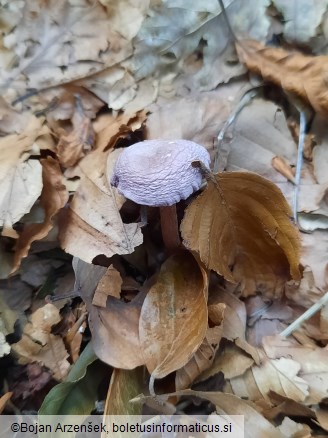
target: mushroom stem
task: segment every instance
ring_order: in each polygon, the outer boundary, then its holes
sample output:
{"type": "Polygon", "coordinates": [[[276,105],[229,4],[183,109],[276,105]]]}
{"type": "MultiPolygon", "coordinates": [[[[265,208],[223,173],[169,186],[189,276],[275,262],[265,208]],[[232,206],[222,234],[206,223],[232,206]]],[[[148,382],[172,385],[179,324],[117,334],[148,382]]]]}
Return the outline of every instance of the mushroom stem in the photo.
{"type": "Polygon", "coordinates": [[[166,206],[160,207],[160,216],[162,236],[164,244],[167,250],[173,251],[180,247],[181,242],[180,239],[178,227],[178,221],[177,217],[176,204],[171,205],[173,206],[166,206]]]}

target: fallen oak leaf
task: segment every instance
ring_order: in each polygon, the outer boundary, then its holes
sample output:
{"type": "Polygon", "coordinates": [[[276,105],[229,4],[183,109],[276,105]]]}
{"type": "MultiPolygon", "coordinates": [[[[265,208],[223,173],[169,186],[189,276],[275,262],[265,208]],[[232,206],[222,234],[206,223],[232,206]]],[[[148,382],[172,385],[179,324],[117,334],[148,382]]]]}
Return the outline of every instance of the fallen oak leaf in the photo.
{"type": "Polygon", "coordinates": [[[257,289],[272,294],[279,293],[286,280],[291,276],[296,280],[300,280],[299,263],[300,244],[297,231],[290,219],[291,213],[289,205],[278,188],[272,183],[256,174],[245,172],[225,172],[214,175],[207,173],[209,181],[205,190],[187,208],[181,226],[181,231],[186,247],[199,253],[202,261],[208,268],[213,270],[231,282],[241,282],[242,293],[246,296],[254,294],[257,289]]]}
{"type": "Polygon", "coordinates": [[[328,97],[326,87],[325,72],[327,68],[328,60],[327,56],[307,56],[297,52],[289,52],[280,48],[267,47],[258,41],[248,39],[236,43],[236,48],[240,61],[246,65],[249,70],[261,75],[263,79],[277,85],[287,92],[297,97],[310,106],[317,112],[324,116],[328,116],[328,97]]]}
{"type": "Polygon", "coordinates": [[[40,200],[40,204],[43,208],[45,212],[45,218],[43,223],[38,223],[27,225],[19,237],[16,244],[12,273],[17,270],[20,265],[22,259],[27,256],[27,255],[32,243],[37,240],[40,240],[48,235],[49,231],[53,228],[53,219],[60,209],[63,208],[68,200],[68,193],[64,184],[64,179],[59,164],[55,159],[49,157],[46,159],[41,159],[43,184],[40,200]]]}

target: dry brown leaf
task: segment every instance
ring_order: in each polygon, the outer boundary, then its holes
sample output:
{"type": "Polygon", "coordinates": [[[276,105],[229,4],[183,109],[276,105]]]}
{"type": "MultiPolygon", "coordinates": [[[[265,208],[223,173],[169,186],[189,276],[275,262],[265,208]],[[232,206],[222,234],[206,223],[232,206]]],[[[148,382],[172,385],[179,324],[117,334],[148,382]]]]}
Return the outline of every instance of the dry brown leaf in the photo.
{"type": "Polygon", "coordinates": [[[38,137],[48,132],[48,128],[42,125],[42,120],[33,117],[23,133],[10,135],[0,139],[0,226],[10,227],[20,219],[25,213],[29,212],[32,206],[39,196],[42,189],[42,169],[40,163],[35,160],[27,160],[32,153],[37,154],[40,152],[35,142],[38,137]]]}
{"type": "Polygon", "coordinates": [[[99,282],[106,272],[106,268],[99,266],[88,264],[77,258],[73,258],[73,266],[76,277],[75,290],[79,291],[83,300],[86,302],[89,315],[89,324],[92,335],[93,348],[97,356],[103,361],[116,368],[131,369],[144,364],[144,360],[140,346],[139,335],[139,321],[141,308],[143,300],[143,296],[139,295],[134,300],[129,303],[125,303],[113,297],[108,297],[106,308],[99,307],[92,304],[93,295],[99,282]]]}
{"type": "Polygon", "coordinates": [[[60,209],[63,208],[68,200],[68,193],[64,184],[64,179],[59,165],[57,161],[50,157],[46,159],[40,159],[42,166],[43,188],[41,193],[40,204],[43,208],[45,213],[45,218],[43,223],[38,223],[26,225],[23,231],[18,238],[15,248],[14,267],[13,265],[12,272],[19,268],[22,259],[27,256],[27,255],[32,243],[37,240],[40,240],[47,236],[49,232],[53,227],[53,219],[60,209]]]}
{"type": "Polygon", "coordinates": [[[139,329],[140,341],[145,364],[153,378],[162,378],[185,365],[200,346],[205,336],[208,322],[207,307],[207,294],[208,282],[205,270],[199,266],[194,257],[189,253],[185,251],[176,255],[171,256],[162,266],[156,282],[150,289],[147,294],[141,310],[139,329]]]}
{"type": "Polygon", "coordinates": [[[209,320],[213,323],[212,319],[213,317],[213,309],[215,310],[214,315],[216,318],[217,314],[217,306],[225,305],[223,324],[223,332],[222,336],[227,339],[234,342],[238,347],[242,349],[253,358],[256,363],[260,365],[260,357],[257,349],[255,348],[246,341],[246,311],[244,302],[233,294],[225,290],[219,286],[211,286],[209,298],[209,320]]]}
{"type": "Polygon", "coordinates": [[[108,297],[106,308],[99,307],[91,305],[88,309],[89,311],[89,324],[92,335],[92,340],[94,351],[101,360],[116,368],[131,369],[144,364],[143,352],[141,348],[141,343],[139,337],[139,322],[142,303],[142,296],[128,303],[125,303],[112,297],[108,297]]]}
{"type": "Polygon", "coordinates": [[[96,133],[96,150],[103,151],[115,146],[116,142],[121,138],[125,138],[131,131],[135,131],[141,128],[146,119],[146,111],[140,111],[140,112],[133,114],[122,113],[117,116],[110,114],[104,114],[99,116],[94,123],[94,129],[96,133]]]}
{"type": "Polygon", "coordinates": [[[14,392],[8,392],[1,396],[0,399],[0,414],[2,414],[3,410],[4,410],[7,403],[10,399],[13,393],[14,392]]]}
{"type": "Polygon", "coordinates": [[[69,132],[65,132],[60,138],[57,147],[57,153],[60,163],[65,167],[69,167],[73,166],[91,150],[94,144],[95,137],[90,118],[86,116],[79,97],[76,100],[75,111],[72,118],[72,130],[69,132]]]}
{"type": "Polygon", "coordinates": [[[62,248],[71,254],[81,258],[85,261],[91,263],[96,256],[103,254],[108,257],[117,254],[128,254],[134,251],[135,247],[142,243],[142,233],[139,225],[135,223],[124,224],[119,211],[124,202],[124,198],[118,195],[115,189],[106,180],[106,168],[112,168],[120,151],[116,150],[108,154],[108,162],[106,163],[107,155],[101,151],[96,150],[84,158],[79,165],[79,169],[82,174],[80,184],[71,202],[70,207],[61,217],[59,237],[62,248]]]}
{"type": "Polygon", "coordinates": [[[18,357],[18,361],[23,364],[35,362],[39,362],[51,370],[55,379],[61,380],[67,375],[70,365],[67,360],[68,354],[65,348],[64,343],[61,337],[56,335],[51,334],[51,327],[60,321],[59,311],[53,304],[47,304],[36,311],[31,315],[30,320],[24,328],[22,338],[19,342],[12,345],[12,349],[18,357]]]}
{"type": "Polygon", "coordinates": [[[275,156],[272,160],[272,165],[274,168],[276,170],[284,176],[291,182],[294,183],[295,181],[295,177],[294,175],[295,173],[286,159],[280,156],[275,156]]]}
{"type": "Polygon", "coordinates": [[[304,346],[292,339],[286,339],[276,335],[263,338],[263,346],[266,353],[271,359],[287,357],[299,363],[300,365],[300,369],[299,376],[309,385],[309,395],[304,402],[308,405],[317,403],[327,396],[328,390],[328,349],[314,346],[304,346]]]}
{"type": "Polygon", "coordinates": [[[278,394],[273,391],[269,391],[268,395],[271,403],[275,407],[270,406],[270,408],[265,410],[265,416],[270,420],[274,419],[280,414],[291,416],[296,417],[294,416],[309,418],[315,418],[315,412],[311,409],[303,404],[304,403],[297,402],[285,396],[278,394]]]}
{"type": "Polygon", "coordinates": [[[217,326],[212,328],[208,328],[207,333],[201,345],[186,365],[177,371],[175,379],[176,390],[179,390],[188,388],[202,372],[208,369],[212,369],[212,365],[215,357],[215,354],[219,346],[222,335],[222,327],[217,326]]]}
{"type": "Polygon", "coordinates": [[[99,282],[92,301],[93,305],[102,307],[106,307],[107,297],[110,296],[117,297],[119,300],[121,291],[121,286],[123,282],[120,273],[111,264],[104,275],[99,282]]]}
{"type": "Polygon", "coordinates": [[[262,398],[269,400],[268,391],[274,391],[279,394],[286,396],[296,401],[303,402],[306,398],[308,394],[308,383],[298,376],[301,366],[295,360],[284,358],[277,360],[262,359],[261,366],[254,365],[242,375],[231,379],[225,389],[227,391],[229,387],[235,395],[249,400],[256,401],[262,398]]]}
{"type": "Polygon", "coordinates": [[[169,395],[178,396],[183,395],[203,398],[213,403],[216,407],[216,412],[220,415],[240,415],[244,416],[244,428],[245,438],[287,438],[276,428],[257,411],[256,406],[251,403],[241,399],[235,395],[218,392],[206,392],[187,390],[183,390],[169,395]]]}
{"type": "Polygon", "coordinates": [[[294,279],[300,280],[299,263],[300,243],[296,227],[292,224],[290,219],[291,211],[281,192],[274,184],[255,174],[238,172],[216,174],[211,178],[205,191],[193,201],[187,209],[181,225],[181,230],[185,245],[200,254],[201,259],[207,267],[214,270],[231,282],[240,282],[244,296],[254,294],[259,290],[271,294],[279,294],[290,274],[294,279]]]}
{"type": "Polygon", "coordinates": [[[255,40],[244,40],[236,45],[237,51],[240,59],[247,67],[251,71],[261,75],[264,80],[271,82],[283,88],[286,92],[290,93],[300,99],[306,104],[310,105],[314,110],[324,116],[328,116],[328,100],[326,90],[325,73],[328,60],[328,56],[306,56],[297,52],[289,52],[280,48],[267,47],[255,40]]]}
{"type": "Polygon", "coordinates": [[[214,361],[211,367],[207,370],[202,373],[198,380],[205,380],[210,377],[220,372],[224,374],[225,379],[230,379],[244,374],[246,370],[250,368],[253,364],[254,360],[241,349],[232,343],[227,343],[224,348],[222,352],[220,350],[220,354],[216,354],[214,361]]]}

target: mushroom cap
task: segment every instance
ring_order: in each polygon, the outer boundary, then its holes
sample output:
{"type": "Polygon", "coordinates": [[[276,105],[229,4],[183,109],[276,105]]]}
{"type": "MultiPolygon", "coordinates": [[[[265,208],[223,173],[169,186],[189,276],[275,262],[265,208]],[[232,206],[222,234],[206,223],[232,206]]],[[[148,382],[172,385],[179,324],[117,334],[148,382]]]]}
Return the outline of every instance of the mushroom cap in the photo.
{"type": "Polygon", "coordinates": [[[116,187],[121,194],[139,204],[151,206],[169,206],[189,197],[192,193],[201,187],[202,175],[199,168],[192,167],[191,163],[196,160],[202,161],[207,168],[210,163],[210,155],[205,148],[191,141],[181,139],[177,140],[160,140],[148,140],[137,143],[124,149],[116,162],[111,180],[111,184],[116,187]]]}

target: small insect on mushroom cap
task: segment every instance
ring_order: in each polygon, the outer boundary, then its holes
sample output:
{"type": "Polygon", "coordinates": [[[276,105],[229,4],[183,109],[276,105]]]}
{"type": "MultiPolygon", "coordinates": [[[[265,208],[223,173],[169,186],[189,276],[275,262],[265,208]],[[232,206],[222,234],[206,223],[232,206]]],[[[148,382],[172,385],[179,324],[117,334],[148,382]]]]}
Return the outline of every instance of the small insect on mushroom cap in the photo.
{"type": "Polygon", "coordinates": [[[204,147],[188,140],[162,140],[146,140],[125,148],[118,158],[110,181],[113,186],[117,187],[118,191],[127,198],[141,205],[156,206],[169,206],[189,197],[192,193],[200,188],[202,181],[202,175],[199,169],[192,166],[192,161],[202,161],[207,168],[210,164],[210,155],[204,147]]]}

